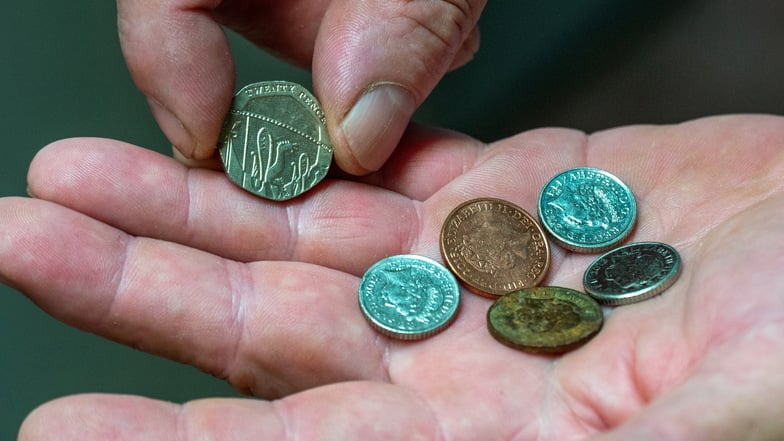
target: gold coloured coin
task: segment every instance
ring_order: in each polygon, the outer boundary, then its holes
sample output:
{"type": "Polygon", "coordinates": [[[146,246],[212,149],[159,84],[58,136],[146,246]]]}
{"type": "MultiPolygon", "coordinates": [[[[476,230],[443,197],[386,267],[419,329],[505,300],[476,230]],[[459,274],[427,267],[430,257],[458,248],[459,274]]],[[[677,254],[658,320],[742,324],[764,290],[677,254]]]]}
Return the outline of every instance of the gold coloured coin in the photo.
{"type": "Polygon", "coordinates": [[[218,145],[219,153],[228,177],[243,189],[264,198],[280,201],[295,197],[309,190],[324,178],[331,164],[333,149],[327,133],[325,116],[317,100],[303,87],[295,83],[283,81],[267,81],[248,85],[239,90],[235,96],[230,110],[224,122],[218,145]]]}
{"type": "Polygon", "coordinates": [[[493,198],[481,198],[468,201],[455,208],[447,217],[443,225],[440,238],[441,253],[446,264],[471,292],[488,297],[497,297],[516,290],[537,285],[545,276],[550,264],[550,249],[543,230],[532,216],[521,208],[507,201],[493,198]]]}
{"type": "Polygon", "coordinates": [[[603,322],[603,315],[600,305],[588,295],[571,289],[559,287],[533,287],[513,292],[499,298],[488,310],[487,321],[489,332],[500,342],[511,347],[532,353],[557,354],[569,351],[582,345],[599,331],[603,322]]]}

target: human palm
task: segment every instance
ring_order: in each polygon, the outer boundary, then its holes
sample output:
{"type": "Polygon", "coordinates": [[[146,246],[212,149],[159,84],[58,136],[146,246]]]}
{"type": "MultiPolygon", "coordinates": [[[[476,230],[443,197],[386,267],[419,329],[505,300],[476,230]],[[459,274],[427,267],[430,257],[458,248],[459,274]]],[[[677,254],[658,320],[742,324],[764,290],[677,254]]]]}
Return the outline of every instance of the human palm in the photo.
{"type": "MultiPolygon", "coordinates": [[[[457,134],[412,127],[388,164],[380,173],[354,180],[330,179],[304,196],[285,203],[267,202],[243,192],[216,170],[190,169],[156,153],[114,141],[90,139],[65,140],[44,150],[32,163],[28,184],[36,199],[3,198],[0,202],[4,228],[0,235],[0,275],[56,318],[111,339],[190,364],[225,379],[242,391],[271,399],[207,399],[179,405],[130,396],[84,395],[54,401],[34,412],[22,428],[20,439],[231,440],[284,439],[395,440],[772,440],[784,437],[784,424],[778,414],[784,403],[784,380],[778,373],[784,362],[784,222],[784,120],[773,117],[714,117],[675,126],[622,128],[590,135],[559,129],[536,130],[487,145],[457,134]],[[463,201],[478,197],[500,197],[534,212],[539,189],[556,173],[575,166],[595,166],[616,174],[634,190],[639,207],[638,224],[630,239],[669,242],[682,254],[684,269],[679,281],[660,297],[611,310],[600,333],[580,349],[558,357],[531,355],[498,344],[486,330],[485,315],[491,300],[465,292],[457,320],[441,334],[419,342],[395,342],[371,330],[356,304],[359,278],[370,265],[389,254],[412,253],[437,258],[439,229],[449,211],[463,201]]],[[[544,284],[580,288],[582,273],[592,258],[553,247],[552,266],[544,284]]]]}

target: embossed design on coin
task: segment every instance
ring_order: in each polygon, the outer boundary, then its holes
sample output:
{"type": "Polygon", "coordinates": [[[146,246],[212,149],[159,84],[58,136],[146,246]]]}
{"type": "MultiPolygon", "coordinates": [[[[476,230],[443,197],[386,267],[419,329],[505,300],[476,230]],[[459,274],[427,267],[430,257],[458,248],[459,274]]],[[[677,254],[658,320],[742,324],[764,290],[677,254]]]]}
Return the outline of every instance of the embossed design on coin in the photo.
{"type": "Polygon", "coordinates": [[[304,88],[298,84],[282,81],[271,81],[251,84],[238,91],[224,123],[218,146],[220,155],[227,173],[231,180],[250,192],[262,197],[274,200],[285,200],[299,195],[313,187],[325,177],[332,161],[332,146],[327,134],[324,114],[315,98],[304,88]]]}
{"type": "Polygon", "coordinates": [[[556,354],[566,352],[582,345],[599,331],[604,321],[600,305],[590,297],[578,291],[560,287],[532,287],[510,293],[499,298],[489,309],[487,315],[487,322],[490,333],[500,342],[514,348],[533,353],[556,354]]]}
{"type": "Polygon", "coordinates": [[[459,287],[456,279],[444,266],[426,257],[413,255],[398,255],[385,258],[375,264],[364,274],[359,287],[359,302],[362,312],[373,327],[380,332],[391,337],[407,340],[421,339],[435,334],[450,324],[456,315],[460,300],[459,287]]]}
{"type": "Polygon", "coordinates": [[[440,240],[441,253],[447,265],[470,290],[483,296],[496,297],[525,287],[536,286],[544,277],[550,265],[550,250],[544,232],[533,217],[521,208],[507,201],[491,198],[481,198],[468,201],[455,208],[447,217],[442,228],[440,240]]]}
{"type": "Polygon", "coordinates": [[[628,186],[615,176],[603,170],[584,167],[568,170],[552,178],[544,187],[540,195],[538,204],[539,216],[543,226],[559,245],[569,250],[579,252],[603,252],[623,241],[633,229],[636,220],[637,208],[634,196],[628,186]]]}
{"type": "Polygon", "coordinates": [[[592,262],[584,273],[583,282],[586,291],[602,305],[622,305],[638,302],[656,296],[671,286],[679,278],[681,267],[681,260],[677,251],[669,245],[657,242],[638,242],[619,247],[600,256],[592,262]]]}

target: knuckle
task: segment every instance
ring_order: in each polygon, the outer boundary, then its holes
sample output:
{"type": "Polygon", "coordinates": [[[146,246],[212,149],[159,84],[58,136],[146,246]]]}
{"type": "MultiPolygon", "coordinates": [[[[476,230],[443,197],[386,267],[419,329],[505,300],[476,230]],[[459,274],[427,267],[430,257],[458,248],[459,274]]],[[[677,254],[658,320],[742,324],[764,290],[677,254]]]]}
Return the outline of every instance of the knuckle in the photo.
{"type": "Polygon", "coordinates": [[[441,39],[453,46],[458,47],[471,35],[473,29],[476,27],[479,13],[483,5],[484,1],[464,0],[435,0],[433,10],[433,19],[427,22],[434,24],[430,30],[439,35],[441,39]]]}
{"type": "Polygon", "coordinates": [[[486,0],[426,0],[420,1],[416,0],[403,2],[405,11],[403,15],[414,22],[416,26],[434,37],[447,52],[457,51],[471,35],[477,24],[479,15],[486,0]]]}

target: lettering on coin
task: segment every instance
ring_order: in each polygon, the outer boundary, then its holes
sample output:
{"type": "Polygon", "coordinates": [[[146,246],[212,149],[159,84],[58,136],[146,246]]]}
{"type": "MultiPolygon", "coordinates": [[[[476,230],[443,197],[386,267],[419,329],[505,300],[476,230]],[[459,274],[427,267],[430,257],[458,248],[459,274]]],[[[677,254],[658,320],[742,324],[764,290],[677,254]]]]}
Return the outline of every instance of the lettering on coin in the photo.
{"type": "Polygon", "coordinates": [[[590,168],[576,168],[564,172],[551,179],[542,190],[539,200],[539,215],[543,226],[552,236],[558,244],[573,251],[584,252],[600,252],[610,248],[627,237],[634,225],[636,218],[636,203],[630,189],[619,179],[606,171],[590,168]]]}
{"type": "Polygon", "coordinates": [[[518,289],[538,284],[546,274],[550,260],[550,250],[542,229],[530,215],[521,208],[500,199],[482,198],[465,202],[453,210],[444,223],[441,234],[441,253],[447,265],[469,289],[483,296],[499,296],[518,289]]]}

